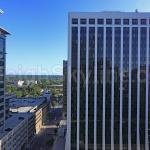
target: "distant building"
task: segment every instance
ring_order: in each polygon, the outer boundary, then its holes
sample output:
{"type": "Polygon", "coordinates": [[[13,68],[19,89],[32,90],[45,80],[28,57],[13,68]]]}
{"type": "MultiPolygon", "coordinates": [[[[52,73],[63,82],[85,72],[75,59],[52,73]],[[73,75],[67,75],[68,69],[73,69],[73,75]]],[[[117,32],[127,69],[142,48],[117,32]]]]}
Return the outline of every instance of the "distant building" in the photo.
{"type": "Polygon", "coordinates": [[[18,81],[14,81],[14,86],[16,87],[20,87],[32,85],[35,85],[39,82],[35,80],[16,80],[18,81]]]}
{"type": "Polygon", "coordinates": [[[16,86],[18,87],[22,87],[24,85],[24,81],[18,80],[20,81],[16,81],[16,86]]]}
{"type": "Polygon", "coordinates": [[[10,34],[5,30],[1,28],[0,29],[0,126],[4,125],[5,117],[5,95],[4,97],[5,93],[5,84],[6,68],[6,36],[10,34]]]}
{"type": "Polygon", "coordinates": [[[150,12],[134,12],[107,12],[85,13],[69,13],[69,41],[68,54],[69,58],[68,63],[68,86],[67,91],[68,99],[67,110],[68,108],[67,120],[67,127],[66,150],[84,150],[82,149],[91,150],[149,150],[150,136],[150,12]]]}
{"type": "Polygon", "coordinates": [[[25,84],[28,86],[31,85],[35,85],[39,82],[38,81],[34,80],[26,80],[25,84]]]}
{"type": "Polygon", "coordinates": [[[63,85],[59,85],[55,84],[56,85],[49,85],[49,88],[52,88],[63,89],[63,85]]]}
{"type": "Polygon", "coordinates": [[[64,60],[63,63],[63,115],[66,119],[67,115],[67,61],[64,60]]]}

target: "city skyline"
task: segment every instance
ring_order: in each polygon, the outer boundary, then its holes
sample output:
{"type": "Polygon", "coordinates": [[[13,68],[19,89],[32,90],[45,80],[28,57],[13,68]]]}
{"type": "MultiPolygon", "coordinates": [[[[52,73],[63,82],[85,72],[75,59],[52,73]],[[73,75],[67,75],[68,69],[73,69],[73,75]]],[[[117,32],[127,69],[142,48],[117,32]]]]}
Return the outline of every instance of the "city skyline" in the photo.
{"type": "Polygon", "coordinates": [[[150,11],[149,7],[150,3],[148,0],[145,1],[141,0],[136,1],[136,0],[131,1],[127,0],[121,1],[117,0],[113,1],[107,1],[102,0],[101,2],[97,0],[92,1],[90,0],[82,1],[78,0],[69,2],[67,0],[57,1],[44,1],[39,0],[35,2],[33,1],[22,1],[14,0],[10,1],[0,1],[0,8],[5,12],[1,17],[1,21],[0,26],[4,27],[13,34],[8,38],[7,43],[7,74],[30,74],[32,75],[37,74],[41,75],[42,74],[46,75],[53,74],[63,74],[63,60],[67,58],[67,46],[68,12],[73,12],[80,11],[78,12],[102,11],[106,10],[107,11],[115,10],[120,11],[129,11],[133,12],[136,8],[140,11],[150,11]],[[116,3],[115,7],[112,5],[116,3]]]}

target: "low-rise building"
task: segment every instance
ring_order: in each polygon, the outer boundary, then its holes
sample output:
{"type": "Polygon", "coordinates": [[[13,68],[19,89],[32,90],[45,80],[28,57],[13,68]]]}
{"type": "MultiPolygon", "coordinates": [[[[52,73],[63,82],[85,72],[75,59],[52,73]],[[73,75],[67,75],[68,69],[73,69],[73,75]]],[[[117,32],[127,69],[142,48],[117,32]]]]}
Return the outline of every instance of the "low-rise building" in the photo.
{"type": "Polygon", "coordinates": [[[34,127],[31,131],[30,129],[30,125],[32,125],[32,121],[29,122],[30,119],[33,118],[33,114],[29,113],[15,113],[17,114],[13,114],[12,117],[11,117],[5,121],[5,129],[4,131],[2,127],[0,130],[0,150],[24,150],[29,148],[31,140],[31,136],[33,140],[34,134],[34,127]]]}
{"type": "Polygon", "coordinates": [[[20,80],[18,81],[14,81],[14,86],[17,87],[22,87],[24,85],[24,81],[20,80]]]}
{"type": "Polygon", "coordinates": [[[11,113],[10,112],[9,117],[5,122],[5,130],[4,128],[0,128],[0,150],[24,150],[29,149],[31,144],[32,144],[34,136],[41,130],[42,126],[47,120],[48,112],[49,114],[50,99],[48,99],[48,96],[41,96],[43,97],[33,98],[26,98],[16,99],[18,98],[9,99],[9,109],[11,113]]]}
{"type": "Polygon", "coordinates": [[[40,130],[42,126],[46,122],[49,111],[50,101],[44,96],[36,98],[23,98],[10,100],[10,111],[13,113],[24,113],[29,112],[34,114],[35,118],[35,126],[36,132],[37,134],[40,130]]]}
{"type": "Polygon", "coordinates": [[[16,87],[20,87],[32,85],[35,85],[39,82],[36,80],[26,80],[22,79],[24,80],[18,80],[14,81],[14,86],[16,87]]]}

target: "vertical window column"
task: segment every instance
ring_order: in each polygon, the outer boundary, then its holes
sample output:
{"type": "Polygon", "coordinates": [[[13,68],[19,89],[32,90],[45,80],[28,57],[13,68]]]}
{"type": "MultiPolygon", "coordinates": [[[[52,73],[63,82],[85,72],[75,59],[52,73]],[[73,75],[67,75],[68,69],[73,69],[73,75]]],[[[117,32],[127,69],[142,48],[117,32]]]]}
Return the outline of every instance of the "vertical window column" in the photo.
{"type": "Polygon", "coordinates": [[[139,101],[140,105],[139,112],[140,110],[139,119],[140,119],[139,122],[139,130],[140,142],[140,146],[141,150],[144,149],[145,149],[145,132],[144,132],[146,128],[145,129],[146,122],[145,124],[146,115],[145,111],[146,113],[146,58],[147,42],[147,28],[145,27],[141,27],[140,30],[140,36],[141,34],[140,39],[140,103],[139,101]]]}
{"type": "Polygon", "coordinates": [[[140,44],[141,40],[140,42],[141,38],[140,27],[138,27],[138,60],[137,58],[138,63],[137,66],[138,64],[137,77],[137,150],[140,150],[140,44]]]}
{"type": "Polygon", "coordinates": [[[86,108],[86,27],[81,27],[80,32],[80,92],[81,90],[80,95],[80,141],[79,139],[80,143],[80,150],[83,149],[85,149],[85,136],[86,120],[86,110],[85,112],[86,108]]]}
{"type": "MultiPolygon", "coordinates": [[[[150,120],[150,77],[147,79],[149,80],[148,84],[149,88],[148,89],[148,120],[150,120]]],[[[149,70],[148,69],[149,72],[148,72],[150,76],[150,27],[149,28],[149,33],[148,31],[149,37],[148,35],[149,39],[148,38],[149,42],[148,49],[149,53],[149,57],[148,60],[149,58],[148,62],[149,60],[148,64],[149,70]]],[[[150,143],[150,132],[149,130],[148,133],[148,137],[149,139],[148,139],[150,143]]],[[[148,121],[148,129],[150,129],[150,121],[148,121]]],[[[149,142],[149,146],[150,148],[150,144],[149,142]]]]}
{"type": "Polygon", "coordinates": [[[111,150],[114,150],[114,57],[115,43],[114,44],[115,40],[114,41],[115,37],[115,30],[113,25],[112,30],[112,66],[111,79],[112,77],[111,86],[111,150]]]}
{"type": "Polygon", "coordinates": [[[78,26],[78,49],[77,64],[77,150],[79,150],[80,140],[79,142],[80,138],[80,26],[78,26]]]}
{"type": "Polygon", "coordinates": [[[132,149],[137,149],[137,78],[138,62],[138,28],[136,27],[132,27],[132,78],[131,89],[132,87],[131,92],[131,100],[132,98],[131,103],[131,139],[132,149]]]}
{"type": "Polygon", "coordinates": [[[145,105],[146,109],[146,110],[145,114],[146,112],[145,124],[146,122],[145,127],[145,148],[148,150],[149,150],[149,145],[148,132],[149,126],[148,128],[149,119],[149,115],[148,111],[149,107],[149,28],[147,28],[147,34],[146,32],[147,38],[146,36],[147,41],[146,39],[147,42],[146,45],[147,43],[146,48],[146,107],[145,105]]]}
{"type": "Polygon", "coordinates": [[[94,70],[95,54],[95,27],[89,27],[89,79],[88,86],[89,90],[87,91],[89,91],[88,96],[89,100],[88,98],[88,106],[90,106],[88,113],[88,141],[89,143],[88,148],[89,150],[93,150],[94,148],[94,81],[93,83],[94,79],[94,70]]]}
{"type": "Polygon", "coordinates": [[[76,150],[77,146],[76,148],[77,140],[77,60],[78,50],[77,52],[78,46],[78,28],[76,27],[72,27],[72,31],[70,32],[72,32],[71,36],[72,34],[71,41],[71,150],[76,150]]]}
{"type": "MultiPolygon", "coordinates": [[[[102,132],[103,130],[102,134],[103,138],[102,139],[102,149],[105,150],[106,145],[105,147],[106,140],[105,139],[106,135],[105,134],[105,126],[106,122],[105,124],[106,118],[105,116],[106,112],[106,105],[105,107],[106,103],[105,100],[106,102],[106,25],[104,27],[104,38],[103,53],[103,113],[102,128],[102,132]]],[[[106,20],[105,19],[105,24],[106,24],[106,20]]]]}
{"type": "Polygon", "coordinates": [[[97,28],[97,24],[95,27],[95,55],[94,70],[94,150],[97,150],[97,30],[98,32],[97,28]]]}
{"type": "Polygon", "coordinates": [[[129,107],[128,112],[128,150],[131,150],[131,91],[132,77],[132,27],[130,27],[129,30],[129,89],[128,96],[129,94],[128,101],[128,109],[129,107]]]}
{"type": "Polygon", "coordinates": [[[106,141],[105,141],[107,146],[106,149],[110,149],[111,147],[111,87],[112,75],[111,77],[112,69],[112,27],[107,27],[106,30],[106,92],[107,90],[105,103],[106,107],[105,121],[106,125],[105,123],[105,128],[106,138],[105,136],[106,141]]]}
{"type": "Polygon", "coordinates": [[[123,136],[122,133],[123,133],[122,129],[123,131],[122,125],[123,121],[122,116],[123,118],[123,28],[121,28],[121,53],[120,58],[121,56],[120,61],[120,141],[119,139],[120,143],[119,141],[120,145],[120,150],[124,149],[123,148],[123,138],[122,140],[123,136]]]}
{"type": "Polygon", "coordinates": [[[121,54],[121,27],[115,27],[115,38],[114,36],[115,41],[113,42],[115,42],[114,57],[114,81],[115,79],[114,84],[114,140],[115,148],[118,149],[119,149],[119,143],[120,131],[119,133],[120,129],[120,64],[121,58],[120,60],[121,54]]]}
{"type": "Polygon", "coordinates": [[[124,27],[123,30],[123,86],[122,84],[123,88],[122,90],[123,90],[122,94],[123,98],[121,99],[123,99],[122,116],[123,121],[122,125],[123,139],[123,149],[127,149],[128,147],[128,127],[129,129],[128,125],[129,103],[129,56],[130,58],[129,53],[129,33],[130,35],[129,27],[124,27]]]}
{"type": "Polygon", "coordinates": [[[88,91],[89,93],[88,89],[89,75],[89,27],[87,27],[86,38],[86,130],[85,145],[85,150],[88,150],[88,106],[89,108],[88,103],[88,91]]]}
{"type": "Polygon", "coordinates": [[[97,149],[100,150],[102,149],[102,137],[103,133],[102,135],[103,130],[102,125],[103,121],[102,123],[103,117],[103,57],[104,49],[103,51],[104,43],[104,28],[102,27],[98,27],[97,44],[97,149]]]}

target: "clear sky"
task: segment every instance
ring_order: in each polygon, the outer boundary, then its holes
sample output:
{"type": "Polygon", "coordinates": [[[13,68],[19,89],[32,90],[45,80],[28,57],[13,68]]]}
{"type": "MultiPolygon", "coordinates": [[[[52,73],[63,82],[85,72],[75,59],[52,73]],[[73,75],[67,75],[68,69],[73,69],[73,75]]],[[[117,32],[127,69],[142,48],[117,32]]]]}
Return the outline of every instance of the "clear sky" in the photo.
{"type": "Polygon", "coordinates": [[[12,35],[8,37],[7,44],[7,74],[62,74],[62,63],[63,59],[67,59],[67,32],[68,12],[74,11],[78,11],[82,12],[86,11],[90,12],[91,11],[116,10],[121,11],[134,11],[136,8],[140,11],[150,11],[150,0],[0,0],[0,8],[5,12],[0,18],[0,25],[9,31],[12,35]]]}

